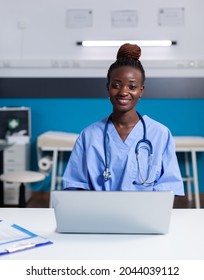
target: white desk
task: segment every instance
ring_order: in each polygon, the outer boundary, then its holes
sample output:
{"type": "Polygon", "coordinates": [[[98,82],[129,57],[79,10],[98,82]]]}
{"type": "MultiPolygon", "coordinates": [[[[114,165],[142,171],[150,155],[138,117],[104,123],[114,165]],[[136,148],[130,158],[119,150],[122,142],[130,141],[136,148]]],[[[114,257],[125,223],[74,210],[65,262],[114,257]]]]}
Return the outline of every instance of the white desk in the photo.
{"type": "Polygon", "coordinates": [[[7,255],[1,256],[0,259],[21,260],[84,260],[110,260],[108,259],[123,260],[127,259],[132,260],[151,260],[155,259],[166,260],[204,260],[204,209],[173,209],[169,233],[165,235],[135,235],[81,234],[59,234],[55,232],[56,225],[53,208],[46,208],[42,209],[38,208],[0,208],[0,219],[6,219],[14,222],[30,230],[49,238],[55,244],[7,255]]]}

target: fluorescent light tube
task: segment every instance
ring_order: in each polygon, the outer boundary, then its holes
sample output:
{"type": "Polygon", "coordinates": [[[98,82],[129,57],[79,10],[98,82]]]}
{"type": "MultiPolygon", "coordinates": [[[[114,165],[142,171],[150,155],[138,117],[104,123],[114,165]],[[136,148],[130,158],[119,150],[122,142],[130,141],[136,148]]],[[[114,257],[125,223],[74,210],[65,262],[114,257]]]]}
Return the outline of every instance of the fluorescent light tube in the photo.
{"type": "Polygon", "coordinates": [[[106,40],[104,41],[100,40],[96,41],[92,41],[84,40],[85,41],[77,42],[77,46],[78,45],[86,47],[118,47],[126,43],[135,44],[140,45],[138,46],[153,47],[166,47],[174,45],[178,44],[177,43],[176,41],[166,40],[128,40],[112,41],[106,40]]]}

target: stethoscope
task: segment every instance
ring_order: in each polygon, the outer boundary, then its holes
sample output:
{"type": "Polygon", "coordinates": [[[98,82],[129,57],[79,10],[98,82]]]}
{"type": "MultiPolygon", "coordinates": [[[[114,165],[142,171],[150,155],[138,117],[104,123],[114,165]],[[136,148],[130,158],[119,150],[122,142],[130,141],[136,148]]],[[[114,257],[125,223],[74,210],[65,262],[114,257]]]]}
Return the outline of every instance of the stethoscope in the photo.
{"type": "MultiPolygon", "coordinates": [[[[134,181],[133,184],[143,185],[146,184],[151,184],[154,182],[148,182],[148,178],[149,179],[152,166],[153,151],[153,147],[151,141],[147,139],[146,134],[146,125],[144,120],[141,115],[137,112],[138,115],[140,120],[141,120],[143,127],[143,138],[137,142],[135,149],[136,158],[138,166],[138,170],[140,179],[140,182],[134,181]],[[139,152],[141,148],[143,148],[147,149],[148,153],[148,154],[149,161],[148,159],[147,175],[144,179],[141,173],[139,158],[139,152]],[[140,145],[145,144],[145,146],[142,146],[140,145]]],[[[111,118],[111,115],[110,115],[107,120],[105,125],[104,134],[104,143],[105,163],[105,169],[103,173],[104,180],[106,181],[110,179],[111,178],[111,174],[109,170],[110,162],[107,145],[107,134],[108,124],[111,118]]]]}

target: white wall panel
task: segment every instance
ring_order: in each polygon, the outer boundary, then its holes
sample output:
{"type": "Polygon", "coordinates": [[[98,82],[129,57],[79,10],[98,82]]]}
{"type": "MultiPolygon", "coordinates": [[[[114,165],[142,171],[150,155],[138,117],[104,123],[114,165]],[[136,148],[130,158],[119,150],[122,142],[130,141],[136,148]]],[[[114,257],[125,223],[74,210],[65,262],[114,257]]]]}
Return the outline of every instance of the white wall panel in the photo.
{"type": "Polygon", "coordinates": [[[101,71],[102,68],[106,69],[105,60],[111,63],[114,59],[118,48],[84,48],[76,45],[76,42],[86,39],[90,40],[111,39],[109,40],[118,39],[126,40],[139,39],[169,39],[176,40],[178,45],[167,48],[148,48],[143,47],[141,60],[145,63],[146,59],[150,64],[146,64],[146,68],[152,76],[158,75],[158,68],[163,73],[159,65],[160,60],[168,62],[162,68],[169,70],[165,75],[176,75],[176,71],[172,73],[171,60],[175,63],[174,69],[179,69],[181,76],[189,75],[189,71],[184,71],[179,63],[182,59],[186,68],[190,69],[190,75],[195,76],[204,76],[204,40],[203,31],[204,21],[203,12],[204,4],[203,0],[174,0],[170,1],[154,0],[150,1],[128,0],[124,1],[118,0],[111,0],[107,2],[90,0],[0,0],[0,76],[19,76],[23,75],[36,76],[74,76],[79,74],[81,76],[103,76],[105,71],[101,71]],[[184,22],[182,25],[160,26],[158,22],[158,11],[162,8],[184,8],[184,22]],[[92,10],[93,18],[92,26],[88,27],[69,27],[66,22],[67,18],[67,10],[92,10]],[[138,15],[137,26],[133,27],[113,27],[111,23],[111,11],[126,11],[129,10],[136,10],[138,15]],[[77,61],[84,61],[91,64],[91,67],[85,67],[77,61]],[[153,59],[154,67],[150,66],[153,59]],[[93,60],[98,62],[93,64],[93,60]],[[90,72],[90,68],[95,70],[90,72]]]}

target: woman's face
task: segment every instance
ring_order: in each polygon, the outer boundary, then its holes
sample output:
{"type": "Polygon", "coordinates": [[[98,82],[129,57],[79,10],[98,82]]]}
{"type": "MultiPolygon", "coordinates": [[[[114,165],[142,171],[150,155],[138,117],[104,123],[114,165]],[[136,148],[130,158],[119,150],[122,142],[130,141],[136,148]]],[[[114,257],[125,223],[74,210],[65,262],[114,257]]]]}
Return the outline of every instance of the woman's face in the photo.
{"type": "Polygon", "coordinates": [[[142,83],[142,76],[141,71],[130,66],[122,66],[122,67],[115,69],[111,72],[109,84],[108,82],[107,87],[108,91],[110,99],[110,100],[113,106],[113,111],[123,112],[127,112],[133,110],[134,110],[139,98],[140,98],[144,89],[144,87],[142,83]]]}

